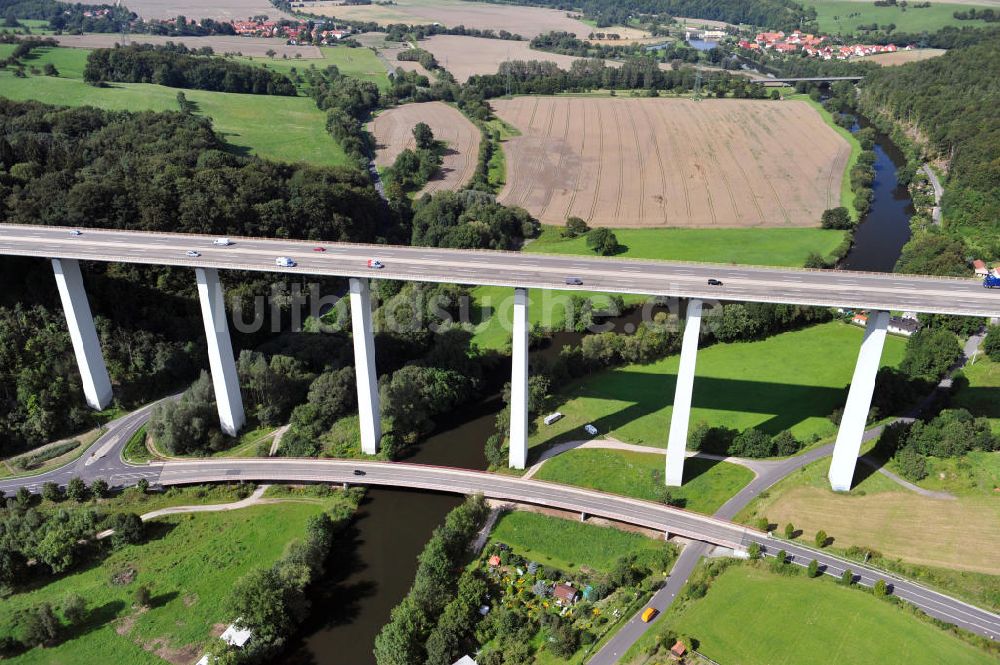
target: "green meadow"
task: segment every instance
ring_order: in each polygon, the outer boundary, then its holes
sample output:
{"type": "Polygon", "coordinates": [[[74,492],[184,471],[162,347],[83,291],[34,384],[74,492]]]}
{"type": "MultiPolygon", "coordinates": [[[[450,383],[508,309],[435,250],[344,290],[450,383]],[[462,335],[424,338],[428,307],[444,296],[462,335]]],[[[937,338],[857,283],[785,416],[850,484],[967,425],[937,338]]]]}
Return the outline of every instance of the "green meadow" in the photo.
{"type": "Polygon", "coordinates": [[[815,2],[811,2],[806,5],[815,7],[820,32],[830,34],[853,34],[859,25],[869,25],[873,23],[880,25],[896,24],[895,32],[915,33],[924,32],[933,32],[945,26],[957,26],[982,27],[988,24],[980,20],[970,20],[960,21],[953,17],[953,12],[967,10],[974,7],[979,10],[988,8],[980,5],[931,2],[931,6],[919,9],[899,6],[877,7],[870,2],[862,2],[851,0],[822,0],[815,2]]]}
{"type": "Polygon", "coordinates": [[[975,665],[995,662],[991,656],[930,623],[868,593],[840,586],[831,578],[810,579],[803,575],[782,575],[771,572],[763,566],[740,565],[728,568],[713,583],[704,598],[670,609],[657,623],[656,628],[626,654],[625,663],[645,662],[639,654],[651,645],[653,636],[668,628],[679,634],[689,635],[699,642],[699,652],[719,663],[740,663],[744,665],[865,665],[873,663],[905,663],[909,665],[975,665]]]}
{"type": "MultiPolygon", "coordinates": [[[[663,490],[664,455],[605,449],[579,449],[565,452],[546,461],[534,477],[647,500],[660,500],[663,490]]],[[[674,497],[683,500],[685,509],[711,514],[753,479],[753,471],[735,464],[689,457],[685,462],[683,484],[672,492],[674,497]]]]}
{"type": "Polygon", "coordinates": [[[20,611],[46,601],[57,609],[69,594],[80,594],[87,602],[88,616],[81,627],[70,629],[57,645],[30,651],[5,661],[18,664],[89,665],[96,663],[164,663],[153,651],[162,650],[176,662],[194,662],[211,642],[212,626],[226,620],[223,604],[233,583],[253,568],[269,565],[280,557],[289,541],[304,535],[307,520],[337,502],[347,502],[344,496],[324,501],[300,501],[278,505],[263,505],[229,512],[177,515],[160,518],[147,525],[148,539],[144,544],[124,547],[99,560],[26,591],[13,594],[0,603],[0,635],[19,635],[20,611]],[[132,606],[137,586],[145,584],[151,589],[152,607],[141,612],[132,606]],[[122,581],[125,571],[134,571],[131,581],[122,581]]]}
{"type": "MultiPolygon", "coordinates": [[[[52,104],[75,106],[87,105],[110,110],[178,111],[177,93],[181,92],[197,105],[196,114],[211,118],[214,127],[236,151],[287,162],[305,162],[322,166],[344,165],[349,161],[341,146],[325,131],[325,116],[308,97],[287,97],[264,95],[251,95],[179,89],[150,84],[113,83],[102,89],[83,83],[82,74],[88,51],[84,49],[40,48],[27,63],[40,69],[50,61],[59,70],[58,78],[29,74],[27,78],[16,78],[11,71],[0,71],[0,95],[15,100],[35,100],[52,104]]],[[[0,58],[12,51],[11,45],[0,45],[0,58]]]]}
{"type": "MultiPolygon", "coordinates": [[[[772,435],[787,429],[802,440],[833,435],[837,429],[827,416],[843,401],[853,373],[863,329],[839,322],[831,322],[776,335],[762,341],[712,345],[699,351],[694,384],[691,424],[700,422],[737,429],[757,427],[772,435]]],[[[554,397],[550,408],[561,412],[566,416],[552,425],[545,426],[539,417],[529,443],[534,447],[583,438],[582,426],[592,422],[601,433],[631,443],[665,447],[671,414],[679,356],[671,356],[647,365],[630,365],[595,374],[569,384],[554,397]]],[[[901,362],[906,344],[904,339],[890,335],[886,341],[881,364],[893,366],[901,362]]]]}
{"type": "Polygon", "coordinates": [[[516,511],[505,514],[498,520],[491,534],[491,541],[508,544],[519,554],[539,563],[568,571],[584,566],[594,570],[609,571],[622,556],[673,549],[673,545],[638,534],[561,518],[527,512],[516,511]]]}

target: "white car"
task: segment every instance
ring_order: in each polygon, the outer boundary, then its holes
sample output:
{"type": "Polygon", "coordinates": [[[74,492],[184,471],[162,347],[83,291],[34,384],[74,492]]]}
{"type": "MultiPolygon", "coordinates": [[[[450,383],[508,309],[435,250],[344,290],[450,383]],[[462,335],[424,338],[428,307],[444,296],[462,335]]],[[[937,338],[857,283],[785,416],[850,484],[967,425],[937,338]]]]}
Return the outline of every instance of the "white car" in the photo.
{"type": "Polygon", "coordinates": [[[69,230],[69,234],[72,236],[78,236],[83,235],[81,231],[77,229],[69,230]]]}
{"type": "Polygon", "coordinates": [[[367,266],[372,269],[380,269],[384,268],[384,264],[379,260],[375,258],[370,258],[367,263],[367,266]]]}
{"type": "Polygon", "coordinates": [[[200,252],[194,251],[196,250],[189,250],[186,252],[186,256],[194,258],[200,257],[201,256],[200,252]]]}
{"type": "Polygon", "coordinates": [[[296,265],[295,261],[289,257],[279,257],[275,259],[275,264],[280,267],[295,267],[296,265]]]}
{"type": "Polygon", "coordinates": [[[599,433],[597,429],[593,424],[588,424],[584,426],[584,430],[591,436],[595,436],[599,433]]]}
{"type": "Polygon", "coordinates": [[[213,241],[213,245],[222,246],[229,246],[233,244],[229,238],[218,238],[213,241]]]}

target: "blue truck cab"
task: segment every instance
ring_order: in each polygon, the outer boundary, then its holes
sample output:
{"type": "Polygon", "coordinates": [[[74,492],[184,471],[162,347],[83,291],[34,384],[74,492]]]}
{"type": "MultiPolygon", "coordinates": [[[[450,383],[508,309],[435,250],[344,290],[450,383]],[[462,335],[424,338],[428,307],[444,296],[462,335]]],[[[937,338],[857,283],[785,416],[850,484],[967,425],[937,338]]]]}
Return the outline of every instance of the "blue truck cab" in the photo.
{"type": "Polygon", "coordinates": [[[988,275],[984,278],[983,285],[986,288],[1000,288],[1000,277],[992,275],[988,275]]]}

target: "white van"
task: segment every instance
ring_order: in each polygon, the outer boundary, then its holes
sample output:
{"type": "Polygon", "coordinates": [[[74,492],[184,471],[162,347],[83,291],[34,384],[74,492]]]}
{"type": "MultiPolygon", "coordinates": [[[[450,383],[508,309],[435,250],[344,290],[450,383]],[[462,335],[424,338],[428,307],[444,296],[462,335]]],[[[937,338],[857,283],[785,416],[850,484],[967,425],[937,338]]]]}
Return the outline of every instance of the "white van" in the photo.
{"type": "Polygon", "coordinates": [[[543,419],[544,425],[550,425],[556,422],[562,418],[564,414],[558,412],[554,412],[543,419]]]}
{"type": "Polygon", "coordinates": [[[296,264],[294,260],[289,257],[279,257],[275,259],[275,264],[280,267],[294,267],[296,264]]]}
{"type": "Polygon", "coordinates": [[[213,245],[222,246],[229,246],[233,244],[231,240],[226,237],[218,238],[213,241],[213,245]]]}

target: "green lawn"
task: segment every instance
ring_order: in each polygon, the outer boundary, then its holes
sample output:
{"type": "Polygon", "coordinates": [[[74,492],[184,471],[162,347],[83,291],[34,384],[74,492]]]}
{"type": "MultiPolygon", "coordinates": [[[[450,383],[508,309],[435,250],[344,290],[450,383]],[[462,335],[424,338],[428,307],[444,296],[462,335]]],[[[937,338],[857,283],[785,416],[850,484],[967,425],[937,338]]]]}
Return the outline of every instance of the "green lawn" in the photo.
{"type": "MultiPolygon", "coordinates": [[[[741,429],[757,426],[772,435],[789,428],[801,440],[832,435],[837,429],[827,417],[844,399],[852,376],[863,332],[861,328],[838,322],[830,322],[791,332],[783,333],[758,342],[713,345],[699,351],[695,376],[691,424],[705,421],[711,425],[741,429]]],[[[626,442],[665,447],[670,420],[679,356],[672,356],[647,365],[631,365],[593,375],[570,384],[554,397],[546,412],[558,410],[566,417],[547,427],[539,419],[530,445],[543,445],[583,437],[582,426],[593,422],[602,435],[608,434],[626,442]]],[[[903,357],[905,340],[891,335],[886,341],[882,359],[883,365],[897,365],[903,357]]]]}
{"type": "Polygon", "coordinates": [[[991,425],[994,432],[1000,436],[1000,362],[991,361],[988,357],[980,352],[974,363],[963,368],[962,374],[969,384],[961,387],[952,399],[951,405],[956,408],[966,408],[976,416],[984,416],[990,419],[991,425]]]}
{"type": "MultiPolygon", "coordinates": [[[[477,286],[472,289],[472,322],[477,325],[471,342],[482,348],[503,349],[510,343],[513,299],[513,289],[508,287],[490,286],[477,286]]],[[[529,301],[529,320],[532,325],[538,324],[557,331],[565,329],[567,312],[571,296],[576,295],[591,298],[599,308],[608,304],[611,295],[605,293],[582,291],[557,291],[542,289],[532,289],[528,291],[529,301]]],[[[635,295],[622,295],[627,305],[644,302],[647,297],[635,295]]]]}
{"type": "MultiPolygon", "coordinates": [[[[534,477],[648,500],[659,500],[663,489],[664,455],[658,454],[602,449],[578,449],[563,453],[546,461],[534,477]]],[[[753,479],[753,473],[747,468],[734,464],[694,458],[685,460],[683,486],[674,489],[674,496],[684,499],[686,509],[711,515],[727,500],[753,479]]]]}
{"type": "MultiPolygon", "coordinates": [[[[46,64],[53,64],[58,71],[60,76],[66,78],[82,79],[87,58],[92,49],[86,49],[51,47],[40,47],[32,50],[31,54],[23,59],[26,65],[41,68],[46,64]]],[[[10,44],[0,44],[0,57],[7,57],[12,53],[16,45],[10,44]]]]}
{"type": "MultiPolygon", "coordinates": [[[[303,535],[306,520],[324,510],[322,505],[310,503],[291,503],[279,505],[258,506],[238,511],[174,516],[158,519],[150,525],[151,540],[140,546],[129,546],[115,552],[102,561],[27,592],[13,594],[0,605],[0,635],[18,634],[17,612],[43,601],[57,606],[71,592],[83,596],[92,615],[88,625],[54,647],[33,650],[9,661],[13,663],[44,663],[66,665],[100,663],[164,663],[142,647],[170,649],[177,662],[193,662],[201,655],[213,625],[226,619],[222,605],[234,582],[252,568],[267,565],[280,557],[289,541],[303,535]],[[143,613],[132,609],[134,592],[141,583],[151,586],[154,607],[143,613]],[[130,584],[114,584],[111,578],[130,567],[138,573],[130,584]]],[[[334,501],[347,501],[342,495],[334,501]]]]}
{"type": "Polygon", "coordinates": [[[743,665],[829,665],[867,665],[871,663],[918,665],[994,663],[989,655],[941,629],[867,593],[838,585],[832,578],[809,579],[803,575],[785,576],[769,572],[764,567],[731,566],[715,580],[706,596],[677,611],[667,612],[657,626],[691,636],[699,642],[698,650],[719,663],[739,663],[743,665]]]}
{"type": "Polygon", "coordinates": [[[820,32],[831,34],[852,34],[861,25],[876,23],[880,25],[896,24],[896,32],[933,32],[946,25],[982,27],[988,24],[980,20],[959,21],[952,16],[955,11],[967,10],[974,7],[978,10],[987,8],[983,6],[932,2],[930,7],[919,9],[896,7],[876,7],[870,2],[862,2],[847,0],[821,0],[805,5],[815,7],[820,32]]]}
{"type": "MultiPolygon", "coordinates": [[[[619,256],[627,258],[708,262],[801,267],[812,251],[827,257],[844,241],[844,231],[817,229],[615,229],[615,234],[626,250],[619,256]]],[[[480,286],[471,290],[475,304],[473,311],[481,313],[473,319],[478,325],[472,341],[483,348],[503,349],[509,342],[510,301],[504,308],[500,305],[512,297],[512,289],[502,287],[480,286]],[[499,307],[503,317],[493,316],[499,307]]],[[[529,316],[531,322],[559,330],[565,323],[565,305],[559,304],[570,297],[571,292],[534,289],[529,292],[530,305],[529,316]]],[[[583,237],[572,239],[562,238],[560,226],[544,226],[540,237],[525,245],[524,252],[593,256],[583,237]]],[[[606,302],[607,294],[574,290],[572,294],[599,298],[598,302],[606,302]]],[[[624,294],[626,304],[642,303],[646,296],[624,294]]]]}
{"type": "Polygon", "coordinates": [[[345,46],[319,47],[323,55],[323,59],[289,59],[237,56],[235,60],[266,67],[278,72],[290,73],[293,68],[300,72],[314,65],[319,69],[335,64],[341,73],[360,79],[374,82],[383,90],[388,90],[390,85],[386,68],[370,48],[352,48],[345,46]]]}
{"type": "MultiPolygon", "coordinates": [[[[614,229],[615,235],[626,250],[618,256],[626,258],[710,262],[728,264],[760,265],[802,267],[811,251],[826,257],[843,241],[845,232],[812,228],[731,229],[614,229]]],[[[569,239],[561,238],[562,227],[545,226],[541,236],[524,247],[526,252],[541,253],[586,255],[593,256],[593,251],[588,248],[584,237],[569,239]]]]}
{"type": "MultiPolygon", "coordinates": [[[[291,162],[301,161],[323,166],[345,165],[349,160],[342,149],[325,130],[325,115],[310,98],[236,94],[184,89],[186,97],[197,104],[197,114],[212,118],[215,129],[237,150],[267,158],[291,162]]],[[[47,103],[72,106],[89,105],[112,110],[152,111],[179,110],[176,98],[179,89],[149,84],[115,83],[106,88],[98,88],[85,84],[81,79],[86,50],[57,48],[41,50],[34,64],[39,67],[50,61],[56,64],[60,77],[32,76],[17,78],[9,71],[0,71],[0,94],[14,100],[36,100],[47,103]]],[[[8,52],[0,50],[0,58],[8,52]]]]}
{"type": "Polygon", "coordinates": [[[583,567],[599,571],[609,571],[620,557],[632,554],[642,555],[647,553],[673,549],[673,545],[635,533],[535,513],[515,511],[503,515],[496,524],[491,535],[491,540],[507,544],[517,553],[538,563],[568,571],[583,567]]]}

